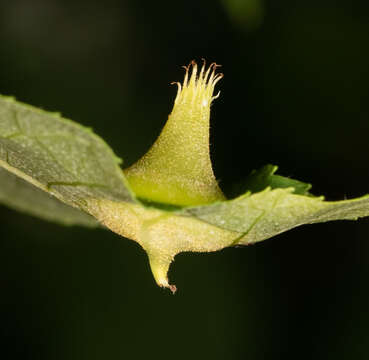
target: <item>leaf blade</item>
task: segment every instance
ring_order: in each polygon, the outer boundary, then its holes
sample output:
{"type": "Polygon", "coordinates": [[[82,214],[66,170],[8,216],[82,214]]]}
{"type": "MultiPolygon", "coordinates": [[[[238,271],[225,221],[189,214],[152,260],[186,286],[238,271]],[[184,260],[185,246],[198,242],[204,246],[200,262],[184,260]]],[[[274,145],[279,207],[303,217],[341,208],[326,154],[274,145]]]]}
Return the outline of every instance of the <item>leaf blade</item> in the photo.
{"type": "Polygon", "coordinates": [[[356,220],[357,218],[369,216],[369,196],[348,200],[330,202],[324,201],[322,197],[314,197],[295,194],[293,188],[280,188],[274,189],[268,188],[263,191],[253,194],[246,194],[235,199],[217,203],[207,206],[192,208],[183,211],[188,214],[208,223],[229,231],[240,232],[239,236],[232,245],[245,245],[265,240],[285,231],[301,225],[338,220],[356,220]]]}
{"type": "Polygon", "coordinates": [[[59,116],[16,101],[10,98],[0,96],[0,166],[17,176],[46,192],[50,193],[61,201],[81,210],[87,211],[85,199],[90,197],[99,198],[113,198],[120,201],[135,202],[134,197],[119,166],[119,160],[105,142],[90,130],[70,120],[64,119],[59,116]]]}
{"type": "Polygon", "coordinates": [[[99,226],[98,222],[90,215],[75,208],[65,204],[54,197],[4,169],[0,167],[0,202],[8,207],[45,220],[68,226],[73,225],[79,225],[87,227],[95,227],[99,226]]]}

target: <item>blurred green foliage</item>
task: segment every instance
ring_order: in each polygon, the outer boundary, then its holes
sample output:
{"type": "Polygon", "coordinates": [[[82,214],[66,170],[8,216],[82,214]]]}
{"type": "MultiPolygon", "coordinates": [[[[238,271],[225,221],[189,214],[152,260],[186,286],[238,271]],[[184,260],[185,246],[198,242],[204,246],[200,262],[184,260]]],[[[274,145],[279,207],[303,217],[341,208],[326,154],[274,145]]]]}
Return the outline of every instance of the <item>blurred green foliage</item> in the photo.
{"type": "MultiPolygon", "coordinates": [[[[242,28],[221,1],[114,1],[13,0],[0,3],[0,94],[14,95],[20,100],[49,110],[62,111],[64,115],[95,129],[129,165],[141,156],[156,138],[169,113],[177,90],[168,83],[182,79],[183,72],[180,66],[200,57],[222,64],[225,77],[220,84],[221,96],[212,107],[212,155],[217,176],[225,188],[245,179],[252,169],[271,163],[279,165],[279,173],[311,183],[313,194],[326,194],[329,201],[368,193],[369,113],[368,91],[369,75],[369,3],[364,1],[263,1],[263,22],[258,27],[242,28]]],[[[297,229],[255,246],[209,254],[182,254],[176,260],[173,275],[180,290],[174,297],[155,287],[143,251],[134,243],[103,230],[94,231],[78,228],[63,228],[1,208],[0,262],[2,359],[102,359],[154,357],[184,359],[192,358],[233,359],[367,359],[369,312],[369,220],[316,225],[297,229]]]]}
{"type": "Polygon", "coordinates": [[[231,21],[242,30],[252,30],[258,27],[262,24],[264,13],[263,0],[222,0],[224,5],[225,9],[228,13],[231,21]]]}

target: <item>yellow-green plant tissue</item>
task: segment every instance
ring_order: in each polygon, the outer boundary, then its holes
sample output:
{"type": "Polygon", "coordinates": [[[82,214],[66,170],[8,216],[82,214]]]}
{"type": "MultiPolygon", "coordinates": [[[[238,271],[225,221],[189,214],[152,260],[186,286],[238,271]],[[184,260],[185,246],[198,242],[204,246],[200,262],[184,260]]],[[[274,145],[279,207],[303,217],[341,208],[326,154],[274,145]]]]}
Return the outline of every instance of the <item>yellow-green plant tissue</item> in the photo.
{"type": "Polygon", "coordinates": [[[55,113],[50,113],[19,102],[9,97],[0,97],[0,202],[23,212],[65,225],[104,226],[115,232],[140,244],[147,253],[154,278],[159,286],[170,288],[174,293],[177,287],[169,284],[167,273],[174,256],[181,252],[210,252],[237,245],[246,245],[267,239],[299,225],[369,216],[369,196],[349,200],[329,202],[308,193],[311,185],[274,174],[277,166],[268,165],[257,171],[253,171],[245,183],[246,194],[228,200],[223,193],[214,175],[209,153],[209,125],[211,104],[219,96],[219,92],[215,95],[215,86],[222,77],[215,63],[206,66],[205,62],[199,67],[193,60],[186,68],[184,82],[176,83],[177,91],[172,112],[159,137],[146,154],[128,169],[120,169],[121,161],[103,140],[88,129],[55,113]]]}

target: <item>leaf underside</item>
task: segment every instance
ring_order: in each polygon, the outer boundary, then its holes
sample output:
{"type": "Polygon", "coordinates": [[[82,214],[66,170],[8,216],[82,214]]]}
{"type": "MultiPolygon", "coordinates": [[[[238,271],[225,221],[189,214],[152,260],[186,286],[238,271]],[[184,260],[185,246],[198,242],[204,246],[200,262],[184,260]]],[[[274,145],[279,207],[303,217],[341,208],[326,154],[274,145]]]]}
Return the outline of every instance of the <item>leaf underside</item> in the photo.
{"type": "Polygon", "coordinates": [[[261,192],[242,196],[236,199],[203,207],[184,209],[184,213],[222,229],[239,233],[239,237],[235,239],[232,245],[245,245],[267,239],[285,231],[304,224],[310,224],[335,220],[355,220],[360,217],[369,216],[369,196],[351,200],[327,202],[320,198],[297,195],[293,193],[294,188],[280,189],[273,189],[268,188],[261,192]]]}
{"type": "MultiPolygon", "coordinates": [[[[193,230],[199,222],[209,225],[232,235],[232,240],[218,247],[245,245],[263,240],[300,225],[336,220],[351,220],[369,215],[369,196],[344,201],[328,202],[321,197],[314,197],[309,193],[310,185],[299,181],[275,175],[276,166],[268,165],[258,171],[254,171],[242,185],[244,194],[233,199],[213,203],[209,205],[179,208],[159,204],[138,202],[130,189],[119,164],[119,160],[105,142],[88,129],[54,114],[17,102],[11,98],[0,97],[0,202],[8,206],[45,219],[63,224],[72,225],[96,226],[97,222],[89,213],[101,221],[105,216],[97,206],[93,212],[89,206],[92,200],[111,202],[117,206],[132,204],[151,214],[157,211],[172,218],[178,216],[178,224],[183,223],[183,218],[193,222],[193,230]]],[[[173,250],[167,255],[170,259],[181,250],[182,236],[170,238],[170,246],[173,250]]],[[[114,211],[109,220],[119,224],[124,223],[114,211]]],[[[204,251],[200,245],[196,243],[192,251],[204,251]]]]}
{"type": "Polygon", "coordinates": [[[232,200],[215,203],[211,205],[184,209],[183,213],[229,231],[238,232],[239,236],[232,245],[245,245],[267,239],[300,225],[339,220],[355,220],[361,217],[369,216],[369,196],[364,196],[360,198],[349,200],[329,202],[322,197],[314,197],[308,191],[312,185],[274,174],[278,167],[271,165],[267,165],[258,171],[253,171],[245,182],[244,188],[248,189],[246,193],[232,200]]]}
{"type": "Polygon", "coordinates": [[[91,224],[92,221],[78,211],[67,210],[65,203],[80,210],[86,211],[86,198],[101,198],[114,199],[118,201],[133,201],[133,197],[127,185],[119,165],[120,161],[106,144],[89,129],[71,121],[62,118],[57,114],[51,113],[17,102],[11,98],[5,97],[0,97],[0,165],[4,169],[1,174],[0,200],[6,204],[47,219],[69,224],[76,223],[91,224]],[[54,215],[50,215],[41,210],[41,202],[45,206],[55,210],[54,215]],[[10,173],[25,180],[16,182],[10,173]],[[26,182],[43,191],[39,191],[25,185],[26,182]],[[18,199],[13,198],[17,193],[16,187],[19,188],[18,199]],[[50,195],[41,197],[43,192],[50,195]],[[59,205],[61,210],[56,210],[59,205]]]}
{"type": "Polygon", "coordinates": [[[98,223],[94,218],[86,213],[81,211],[62,202],[48,193],[27,182],[18,176],[15,175],[0,167],[0,202],[9,207],[49,221],[55,222],[64,225],[80,225],[90,227],[97,227],[98,223]]]}

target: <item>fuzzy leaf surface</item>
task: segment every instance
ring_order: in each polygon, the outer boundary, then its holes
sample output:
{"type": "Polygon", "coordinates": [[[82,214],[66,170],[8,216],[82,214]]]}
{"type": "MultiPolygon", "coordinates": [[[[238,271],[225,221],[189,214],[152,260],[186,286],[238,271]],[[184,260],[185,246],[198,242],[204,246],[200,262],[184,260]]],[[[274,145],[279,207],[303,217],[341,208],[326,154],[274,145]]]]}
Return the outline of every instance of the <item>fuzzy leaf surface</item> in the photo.
{"type": "Polygon", "coordinates": [[[355,220],[361,217],[369,216],[369,196],[348,200],[330,202],[324,201],[323,197],[315,197],[296,194],[294,188],[269,188],[254,194],[248,193],[233,200],[215,203],[211,205],[184,210],[187,214],[222,229],[240,233],[239,237],[234,240],[232,245],[245,245],[267,239],[288,230],[301,225],[338,220],[355,220]]]}
{"type": "Polygon", "coordinates": [[[69,120],[63,119],[57,114],[47,112],[28,105],[23,104],[7,97],[0,97],[0,165],[3,169],[0,175],[0,201],[10,206],[47,219],[69,224],[76,223],[90,225],[94,222],[86,216],[82,215],[75,209],[67,210],[67,205],[60,203],[56,198],[77,209],[86,211],[86,198],[99,198],[114,199],[118,201],[133,201],[133,197],[127,186],[123,173],[118,165],[120,161],[102,139],[95,135],[91,130],[69,120]],[[54,215],[47,215],[48,208],[54,211],[54,215]],[[24,181],[19,181],[8,173],[15,175],[24,181]],[[42,194],[38,188],[49,194],[42,194]]]}
{"type": "Polygon", "coordinates": [[[90,227],[97,227],[98,223],[93,217],[71,206],[64,204],[55,197],[2,168],[0,168],[0,203],[1,203],[13,209],[50,221],[58,223],[62,225],[80,225],[90,227]]]}
{"type": "Polygon", "coordinates": [[[369,215],[369,196],[344,201],[328,202],[321,197],[314,197],[309,193],[310,185],[299,181],[277,175],[275,166],[269,165],[251,173],[242,186],[244,194],[231,200],[221,200],[202,206],[174,207],[170,204],[160,204],[149,201],[145,203],[136,201],[119,166],[119,160],[105,143],[90,130],[61,117],[15,101],[10,98],[0,97],[0,202],[11,207],[46,219],[64,224],[77,224],[96,227],[97,221],[117,233],[138,242],[146,250],[155,279],[160,286],[170,287],[174,291],[175,287],[168,283],[167,272],[175,254],[186,251],[207,252],[237,245],[245,245],[264,240],[300,225],[336,220],[350,220],[369,215]]]}

